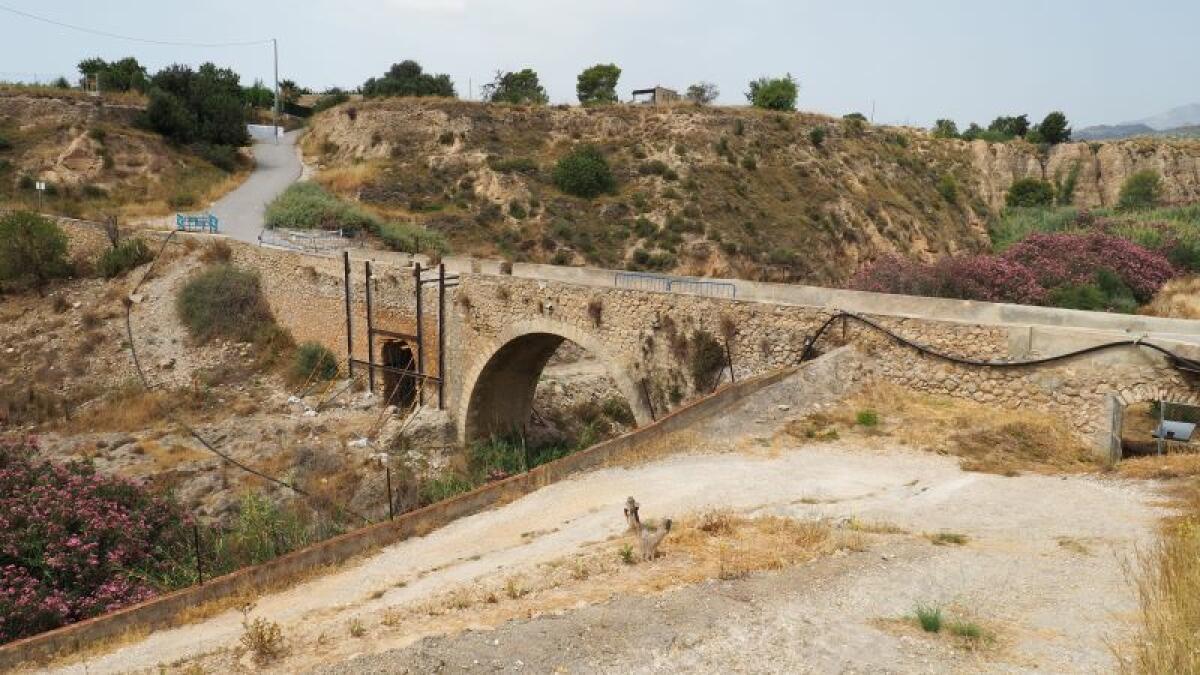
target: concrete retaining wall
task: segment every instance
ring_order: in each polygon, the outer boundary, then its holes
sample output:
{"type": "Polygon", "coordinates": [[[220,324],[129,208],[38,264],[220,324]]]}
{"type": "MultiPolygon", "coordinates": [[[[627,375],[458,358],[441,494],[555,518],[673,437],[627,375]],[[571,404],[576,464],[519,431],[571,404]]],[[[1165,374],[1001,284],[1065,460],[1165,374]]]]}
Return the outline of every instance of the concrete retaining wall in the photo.
{"type": "Polygon", "coordinates": [[[334,564],[411,537],[423,535],[454,520],[512,500],[578,472],[601,466],[627,451],[684,428],[728,408],[757,391],[782,379],[791,371],[780,371],[728,386],[648,426],[513,477],[486,485],[473,491],[403,515],[394,520],[365,527],[281,557],[264,564],[248,568],[105,615],[0,646],[0,669],[11,669],[24,662],[49,658],[133,631],[162,629],[173,625],[181,612],[206,603],[275,586],[322,566],[334,564]]]}

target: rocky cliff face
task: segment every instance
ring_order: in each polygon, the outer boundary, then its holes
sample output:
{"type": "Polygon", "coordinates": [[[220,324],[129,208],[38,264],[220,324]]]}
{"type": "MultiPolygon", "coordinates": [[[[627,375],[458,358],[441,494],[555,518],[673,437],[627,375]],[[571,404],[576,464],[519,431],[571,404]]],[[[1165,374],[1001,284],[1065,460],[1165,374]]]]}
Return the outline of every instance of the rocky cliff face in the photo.
{"type": "Polygon", "coordinates": [[[1131,139],[1100,143],[1069,143],[1055,146],[1043,155],[1036,146],[1022,142],[1002,143],[972,142],[967,145],[977,177],[978,192],[992,210],[1003,208],[1005,194],[1014,180],[1028,176],[1046,180],[1061,186],[1068,185],[1071,175],[1075,175],[1072,204],[1087,208],[1110,207],[1117,203],[1120,190],[1127,177],[1148,168],[1161,174],[1164,202],[1175,204],[1200,201],[1200,141],[1131,139]]]}

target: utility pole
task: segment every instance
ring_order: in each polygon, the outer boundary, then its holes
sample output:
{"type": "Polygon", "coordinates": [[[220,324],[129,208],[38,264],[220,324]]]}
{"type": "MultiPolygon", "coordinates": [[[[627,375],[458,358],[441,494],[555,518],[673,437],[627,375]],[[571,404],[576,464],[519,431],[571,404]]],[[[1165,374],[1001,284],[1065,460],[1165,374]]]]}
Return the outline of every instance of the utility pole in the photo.
{"type": "Polygon", "coordinates": [[[278,53],[277,38],[272,38],[274,61],[274,97],[273,120],[273,134],[275,143],[279,144],[279,133],[278,120],[280,105],[280,94],[278,72],[278,53]]]}

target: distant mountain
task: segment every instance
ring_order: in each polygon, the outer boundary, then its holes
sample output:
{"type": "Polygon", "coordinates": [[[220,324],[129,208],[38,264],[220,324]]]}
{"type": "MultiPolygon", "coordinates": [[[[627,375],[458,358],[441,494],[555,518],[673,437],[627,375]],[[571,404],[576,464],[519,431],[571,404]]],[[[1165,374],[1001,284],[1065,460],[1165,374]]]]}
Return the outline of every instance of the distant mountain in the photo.
{"type": "Polygon", "coordinates": [[[1163,113],[1136,121],[1159,131],[1164,131],[1186,126],[1200,125],[1200,102],[1187,105],[1180,106],[1163,113]]]}
{"type": "Polygon", "coordinates": [[[1143,136],[1194,137],[1200,135],[1200,102],[1177,107],[1163,113],[1135,121],[1112,125],[1097,125],[1075,130],[1072,135],[1074,139],[1083,141],[1104,140],[1113,140],[1143,136]]]}
{"type": "Polygon", "coordinates": [[[1076,130],[1072,133],[1072,139],[1083,141],[1114,140],[1140,136],[1147,136],[1155,134],[1155,129],[1145,124],[1137,123],[1109,125],[1098,125],[1076,130]]]}

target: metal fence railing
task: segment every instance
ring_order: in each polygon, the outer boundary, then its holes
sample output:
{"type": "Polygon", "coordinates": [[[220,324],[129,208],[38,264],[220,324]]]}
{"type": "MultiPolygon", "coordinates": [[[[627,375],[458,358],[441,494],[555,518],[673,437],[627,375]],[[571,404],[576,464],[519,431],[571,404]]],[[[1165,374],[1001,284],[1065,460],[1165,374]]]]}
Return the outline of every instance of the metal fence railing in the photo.
{"type": "Polygon", "coordinates": [[[673,293],[679,293],[711,297],[732,299],[736,297],[737,286],[731,282],[708,281],[632,272],[615,272],[614,285],[619,288],[673,293]]]}
{"type": "Polygon", "coordinates": [[[352,246],[353,240],[343,236],[340,230],[335,232],[305,232],[275,228],[263,230],[258,237],[260,244],[270,246],[308,252],[334,252],[352,246]]]}

